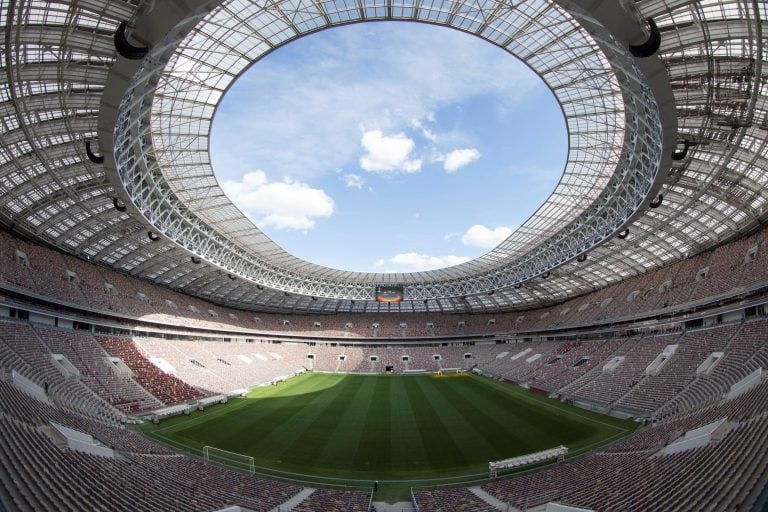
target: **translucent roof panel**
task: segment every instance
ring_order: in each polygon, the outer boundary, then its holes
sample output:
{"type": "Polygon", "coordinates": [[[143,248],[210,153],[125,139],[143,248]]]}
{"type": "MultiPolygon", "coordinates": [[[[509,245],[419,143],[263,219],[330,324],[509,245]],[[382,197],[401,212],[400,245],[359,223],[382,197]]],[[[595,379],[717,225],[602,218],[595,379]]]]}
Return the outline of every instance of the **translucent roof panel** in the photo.
{"type": "Polygon", "coordinates": [[[211,12],[217,23],[197,25],[198,14],[175,11],[176,21],[190,23],[166,55],[167,34],[150,32],[169,17],[165,2],[138,13],[134,3],[117,0],[0,2],[1,24],[6,35],[0,89],[0,224],[36,241],[163,285],[239,307],[277,311],[412,311],[471,312],[532,307],[557,302],[691,256],[751,230],[767,220],[768,180],[768,92],[763,28],[768,12],[764,2],[640,0],[626,5],[631,11],[617,14],[632,31],[617,31],[612,38],[592,29],[589,15],[561,11],[549,2],[411,3],[282,2],[260,10],[251,2],[228,2],[211,12]],[[568,119],[571,153],[561,185],[531,219],[497,249],[466,265],[420,274],[362,275],[310,265],[284,252],[247,221],[242,222],[218,191],[209,170],[207,129],[213,110],[228,86],[248,65],[271,48],[310,31],[362,18],[419,20],[444,24],[479,35],[533,66],[555,92],[568,119]],[[661,32],[661,50],[647,61],[661,63],[671,93],[661,108],[671,108],[676,119],[675,137],[684,156],[662,166],[663,182],[652,189],[664,199],[655,209],[647,208],[649,197],[625,221],[628,237],[601,236],[582,262],[576,262],[578,239],[592,232],[585,217],[597,203],[612,206],[626,199],[615,176],[623,158],[639,154],[632,137],[646,132],[644,109],[626,90],[636,88],[630,59],[619,57],[626,45],[641,42],[647,16],[654,18],[661,32]],[[151,182],[171,203],[157,203],[156,218],[114,208],[114,200],[128,201],[141,190],[119,188],[109,141],[98,139],[99,123],[108,123],[115,106],[109,99],[125,94],[115,77],[125,73],[114,47],[114,32],[121,20],[128,21],[132,42],[148,45],[163,58],[155,101],[145,105],[146,124],[131,126],[130,142],[152,141],[152,156],[162,163],[163,181],[151,182]],[[146,234],[161,217],[177,229],[194,218],[194,242],[149,241],[146,234]],[[382,309],[370,297],[371,285],[377,281],[404,284],[411,302],[382,309]],[[90,140],[93,153],[107,156],[105,165],[89,161],[84,142],[90,140]],[[212,259],[201,265],[191,264],[189,256],[208,251],[212,259]],[[548,279],[521,277],[551,267],[548,279]],[[541,253],[563,255],[544,264],[541,253]],[[232,283],[225,275],[232,271],[243,277],[232,283]]]}
{"type": "MultiPolygon", "coordinates": [[[[661,132],[655,106],[642,77],[625,50],[608,33],[583,13],[568,12],[545,0],[511,5],[495,3],[422,4],[397,17],[390,2],[381,3],[386,15],[368,13],[356,3],[334,2],[332,12],[327,5],[286,2],[263,6],[240,0],[226,1],[191,27],[174,48],[172,41],[163,41],[136,75],[123,102],[115,134],[117,168],[133,202],[149,218],[160,218],[152,209],[174,209],[187,229],[227,240],[201,255],[218,265],[228,261],[231,268],[248,279],[280,290],[339,298],[370,296],[373,283],[394,282],[419,286],[439,282],[474,279],[474,283],[423,292],[424,298],[467,294],[459,287],[478,291],[521,280],[546,270],[564,257],[561,253],[587,249],[609,234],[640,205],[659,171],[661,132]],[[467,30],[523,60],[548,84],[563,109],[569,134],[569,153],[562,179],[547,201],[510,237],[483,257],[451,268],[410,274],[366,274],[322,267],[302,260],[282,250],[247,220],[216,185],[207,152],[212,115],[226,88],[248,67],[270,51],[309,32],[334,27],[333,14],[346,22],[379,19],[436,23],[454,29],[467,30]],[[631,98],[633,108],[646,113],[641,117],[626,111],[626,101],[631,98]],[[618,201],[607,190],[612,182],[612,189],[631,196],[618,201]],[[130,142],[137,136],[145,141],[139,149],[130,142]],[[488,272],[498,273],[493,279],[477,278],[488,272]],[[159,201],[149,196],[163,191],[159,201]],[[564,245],[555,235],[571,242],[564,245]]],[[[187,245],[179,228],[154,224],[162,232],[181,245],[187,245]]]]}

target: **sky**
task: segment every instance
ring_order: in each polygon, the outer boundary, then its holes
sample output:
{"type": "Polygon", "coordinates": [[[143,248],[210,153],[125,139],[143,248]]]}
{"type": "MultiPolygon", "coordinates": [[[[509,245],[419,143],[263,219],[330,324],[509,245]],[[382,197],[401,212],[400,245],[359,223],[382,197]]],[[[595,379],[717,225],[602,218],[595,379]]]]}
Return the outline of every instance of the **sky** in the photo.
{"type": "Polygon", "coordinates": [[[226,93],[214,117],[211,135],[211,156],[214,173],[226,194],[257,226],[284,249],[305,260],[329,267],[366,272],[412,272],[456,265],[486,253],[511,234],[549,196],[561,176],[567,155],[567,135],[561,109],[545,84],[521,62],[488,42],[454,30],[418,23],[376,22],[340,27],[305,36],[270,53],[247,70],[226,93]]]}

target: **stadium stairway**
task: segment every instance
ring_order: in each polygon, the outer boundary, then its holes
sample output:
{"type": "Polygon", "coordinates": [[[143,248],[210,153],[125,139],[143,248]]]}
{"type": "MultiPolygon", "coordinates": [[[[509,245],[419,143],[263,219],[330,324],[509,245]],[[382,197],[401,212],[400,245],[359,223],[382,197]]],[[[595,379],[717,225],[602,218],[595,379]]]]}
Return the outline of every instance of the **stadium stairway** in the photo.
{"type": "Polygon", "coordinates": [[[373,502],[372,506],[375,512],[405,512],[416,511],[412,502],[403,501],[405,502],[396,502],[391,504],[384,502],[373,502]]]}
{"type": "Polygon", "coordinates": [[[277,507],[270,510],[270,512],[287,512],[293,510],[293,508],[302,502],[317,490],[315,488],[305,487],[304,489],[287,501],[283,503],[277,507]]]}
{"type": "Polygon", "coordinates": [[[495,508],[500,511],[504,511],[515,512],[519,510],[500,500],[481,489],[481,487],[477,486],[475,487],[470,487],[469,490],[471,492],[479,498],[495,508]]]}

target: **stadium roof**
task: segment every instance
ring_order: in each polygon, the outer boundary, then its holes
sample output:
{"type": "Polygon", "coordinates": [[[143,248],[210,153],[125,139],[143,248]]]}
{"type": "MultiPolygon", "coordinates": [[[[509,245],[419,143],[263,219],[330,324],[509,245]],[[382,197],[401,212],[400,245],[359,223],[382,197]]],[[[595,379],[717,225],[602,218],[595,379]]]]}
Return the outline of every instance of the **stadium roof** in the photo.
{"type": "Polygon", "coordinates": [[[0,141],[0,221],[15,232],[117,270],[214,301],[251,309],[324,312],[351,311],[488,311],[526,307],[562,300],[697,253],[751,229],[765,218],[768,128],[763,28],[768,8],[760,1],[671,1],[608,2],[592,13],[582,9],[595,2],[390,2],[324,2],[297,0],[258,4],[246,1],[137,2],[86,0],[78,2],[0,1],[3,17],[2,137],[0,141]],[[483,257],[455,267],[411,274],[366,274],[326,268],[303,261],[281,249],[240,213],[221,192],[210,168],[207,137],[215,107],[232,81],[263,54],[304,34],[343,23],[385,19],[414,20],[450,26],[479,36],[521,58],[550,86],[564,110],[571,148],[562,181],[547,202],[508,239],[483,257]],[[407,301],[389,305],[373,302],[375,284],[404,284],[407,301]],[[662,39],[657,54],[647,57],[633,57],[653,35],[645,18],[652,18],[662,39]]]}

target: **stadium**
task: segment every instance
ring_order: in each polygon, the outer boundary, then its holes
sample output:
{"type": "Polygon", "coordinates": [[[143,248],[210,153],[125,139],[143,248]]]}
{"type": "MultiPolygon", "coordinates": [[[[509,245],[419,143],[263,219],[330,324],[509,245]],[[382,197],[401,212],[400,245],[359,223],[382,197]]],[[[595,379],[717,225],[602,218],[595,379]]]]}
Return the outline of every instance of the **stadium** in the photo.
{"type": "Polygon", "coordinates": [[[768,508],[768,256],[768,113],[767,4],[762,0],[557,0],[424,2],[283,0],[256,2],[248,0],[0,0],[3,81],[0,178],[0,504],[3,510],[504,511],[759,511],[768,508]],[[286,251],[235,205],[214,173],[210,153],[213,116],[235,81],[272,52],[319,33],[367,22],[410,22],[471,35],[519,60],[543,82],[560,108],[567,133],[567,157],[556,187],[525,221],[485,254],[450,266],[410,272],[360,272],[315,264],[286,251]]]}

